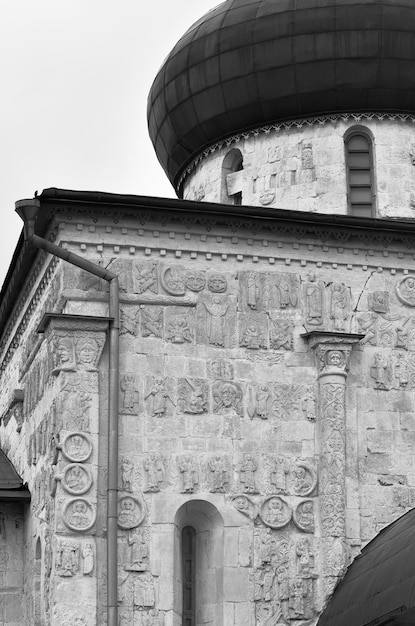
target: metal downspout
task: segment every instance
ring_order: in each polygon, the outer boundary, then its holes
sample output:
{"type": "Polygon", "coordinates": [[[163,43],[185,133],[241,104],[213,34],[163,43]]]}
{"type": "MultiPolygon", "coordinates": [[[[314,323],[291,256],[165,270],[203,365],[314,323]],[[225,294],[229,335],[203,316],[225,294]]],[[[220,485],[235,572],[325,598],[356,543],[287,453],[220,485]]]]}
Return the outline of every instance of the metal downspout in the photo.
{"type": "Polygon", "coordinates": [[[107,626],[118,626],[118,586],[117,557],[117,525],[118,459],[118,418],[119,396],[119,289],[118,276],[112,272],[56,245],[33,233],[35,216],[40,207],[40,201],[35,199],[16,201],[16,211],[24,221],[24,232],[26,243],[44,251],[109,282],[109,370],[108,443],[108,465],[107,508],[107,626]]]}

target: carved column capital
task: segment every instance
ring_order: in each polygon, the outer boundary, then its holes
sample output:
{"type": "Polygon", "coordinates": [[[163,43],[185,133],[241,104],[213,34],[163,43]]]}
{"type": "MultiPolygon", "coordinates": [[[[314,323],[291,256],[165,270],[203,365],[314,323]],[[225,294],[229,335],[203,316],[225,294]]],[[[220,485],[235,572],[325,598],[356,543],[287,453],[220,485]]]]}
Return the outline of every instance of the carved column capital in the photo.
{"type": "Polygon", "coordinates": [[[330,375],[339,376],[346,378],[347,374],[350,356],[353,346],[360,342],[364,335],[360,334],[314,331],[301,335],[308,341],[309,345],[315,352],[316,364],[319,378],[330,375]]]}

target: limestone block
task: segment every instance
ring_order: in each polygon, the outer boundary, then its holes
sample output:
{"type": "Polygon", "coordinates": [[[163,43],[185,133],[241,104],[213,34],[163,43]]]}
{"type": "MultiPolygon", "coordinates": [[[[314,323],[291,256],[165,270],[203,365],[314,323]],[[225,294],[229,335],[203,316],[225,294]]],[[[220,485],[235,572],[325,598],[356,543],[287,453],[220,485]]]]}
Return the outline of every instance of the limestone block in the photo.
{"type": "Polygon", "coordinates": [[[224,533],[224,565],[230,567],[237,567],[239,559],[239,530],[236,528],[225,528],[224,533]]]}
{"type": "Polygon", "coordinates": [[[255,622],[255,608],[253,603],[247,602],[240,602],[235,604],[235,618],[234,622],[235,626],[254,626],[255,622]]]}
{"type": "Polygon", "coordinates": [[[228,601],[237,603],[246,601],[249,596],[249,576],[247,568],[240,568],[224,567],[224,594],[228,601]]]}

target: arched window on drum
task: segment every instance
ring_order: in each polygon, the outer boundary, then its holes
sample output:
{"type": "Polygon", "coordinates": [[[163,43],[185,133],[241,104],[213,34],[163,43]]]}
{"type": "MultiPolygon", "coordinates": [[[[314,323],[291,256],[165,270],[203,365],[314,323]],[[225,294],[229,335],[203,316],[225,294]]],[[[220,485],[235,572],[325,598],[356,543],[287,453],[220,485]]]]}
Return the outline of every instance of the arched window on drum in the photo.
{"type": "Polygon", "coordinates": [[[374,169],[373,165],[374,161],[373,156],[373,143],[371,135],[368,130],[358,127],[349,130],[345,137],[345,153],[347,172],[348,200],[349,214],[354,216],[365,217],[375,217],[375,212],[374,169]]]}
{"type": "Polygon", "coordinates": [[[224,158],[222,165],[221,198],[221,202],[225,204],[242,205],[243,166],[243,155],[239,149],[233,149],[228,152],[224,158]]]}

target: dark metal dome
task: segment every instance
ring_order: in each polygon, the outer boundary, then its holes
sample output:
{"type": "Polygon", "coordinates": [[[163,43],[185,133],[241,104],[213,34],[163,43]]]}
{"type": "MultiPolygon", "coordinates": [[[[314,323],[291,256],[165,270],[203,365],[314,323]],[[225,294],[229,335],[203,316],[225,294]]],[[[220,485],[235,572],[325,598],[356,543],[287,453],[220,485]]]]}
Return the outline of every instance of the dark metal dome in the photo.
{"type": "Polygon", "coordinates": [[[179,41],[162,66],[152,86],[148,101],[149,132],[158,157],[170,180],[175,185],[187,164],[204,148],[229,135],[280,120],[338,112],[379,111],[415,112],[415,4],[413,0],[227,0],[209,12],[191,27],[179,41]]]}

